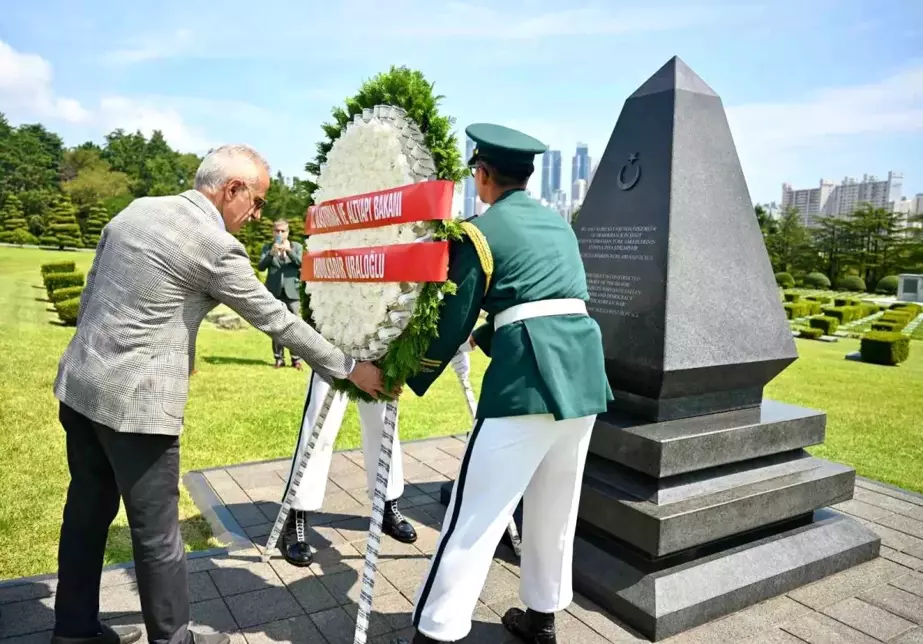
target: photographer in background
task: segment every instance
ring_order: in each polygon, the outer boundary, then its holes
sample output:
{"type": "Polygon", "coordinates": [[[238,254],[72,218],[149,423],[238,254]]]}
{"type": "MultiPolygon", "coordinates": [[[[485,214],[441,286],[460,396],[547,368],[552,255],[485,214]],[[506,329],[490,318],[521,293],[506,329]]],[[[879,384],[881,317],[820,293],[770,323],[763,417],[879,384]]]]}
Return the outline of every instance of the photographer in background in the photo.
{"type": "MultiPolygon", "coordinates": [[[[258,266],[259,271],[268,270],[265,285],[272,295],[284,303],[293,314],[300,316],[300,303],[299,288],[303,249],[301,244],[289,241],[289,224],[285,219],[274,221],[273,227],[274,241],[263,245],[258,266]]],[[[284,368],[284,346],[273,340],[272,345],[276,368],[284,368]]],[[[293,367],[299,370],[303,368],[301,359],[290,351],[293,367]]]]}

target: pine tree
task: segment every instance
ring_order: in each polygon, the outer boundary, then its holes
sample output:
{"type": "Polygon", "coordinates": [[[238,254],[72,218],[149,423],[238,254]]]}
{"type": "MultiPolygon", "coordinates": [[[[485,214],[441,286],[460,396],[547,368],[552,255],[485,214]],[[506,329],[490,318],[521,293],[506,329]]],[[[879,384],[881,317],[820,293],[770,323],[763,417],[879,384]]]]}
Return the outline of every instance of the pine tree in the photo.
{"type": "Polygon", "coordinates": [[[80,229],[76,219],[76,208],[67,197],[58,199],[49,215],[49,224],[40,242],[44,245],[56,246],[60,249],[67,247],[81,247],[81,240],[80,229]]]}
{"type": "Polygon", "coordinates": [[[99,204],[90,208],[86,223],[86,231],[84,237],[84,245],[88,248],[95,248],[99,242],[99,239],[103,228],[108,222],[110,218],[108,211],[103,205],[99,204]]]}
{"type": "Polygon", "coordinates": [[[0,241],[7,242],[22,243],[30,237],[28,223],[23,215],[22,204],[15,194],[8,195],[0,212],[0,241]]]}

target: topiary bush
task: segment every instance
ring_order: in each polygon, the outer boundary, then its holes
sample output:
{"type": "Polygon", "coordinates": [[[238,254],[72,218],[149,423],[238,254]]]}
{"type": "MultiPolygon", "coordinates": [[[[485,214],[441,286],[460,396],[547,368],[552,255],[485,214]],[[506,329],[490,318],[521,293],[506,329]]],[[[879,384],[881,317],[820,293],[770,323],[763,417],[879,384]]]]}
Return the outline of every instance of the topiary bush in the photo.
{"type": "Polygon", "coordinates": [[[875,292],[881,294],[896,295],[898,291],[899,281],[899,277],[896,275],[889,275],[879,280],[875,288],[875,292]]]}
{"type": "Polygon", "coordinates": [[[784,292],[784,297],[785,301],[790,302],[798,302],[801,298],[801,294],[796,292],[784,292]]]}
{"type": "Polygon", "coordinates": [[[776,283],[783,288],[788,289],[795,287],[795,281],[793,277],[790,273],[786,272],[780,272],[775,274],[776,283]]]}
{"type": "Polygon", "coordinates": [[[911,319],[920,315],[923,310],[923,305],[916,303],[902,302],[891,304],[890,311],[907,311],[911,313],[911,319]]]}
{"type": "Polygon", "coordinates": [[[819,315],[821,312],[822,306],[819,302],[811,301],[803,301],[807,308],[807,315],[819,315]]]}
{"type": "Polygon", "coordinates": [[[74,286],[70,287],[60,288],[51,293],[49,297],[50,301],[54,303],[74,298],[79,298],[83,290],[84,286],[74,286]]]}
{"type": "Polygon", "coordinates": [[[892,322],[882,321],[877,321],[872,323],[870,328],[874,331],[899,332],[907,325],[892,322]]]}
{"type": "Polygon", "coordinates": [[[833,298],[828,296],[816,295],[812,295],[805,298],[811,301],[817,302],[823,305],[829,304],[833,302],[833,298]]]}
{"type": "Polygon", "coordinates": [[[896,365],[906,360],[909,356],[910,344],[910,338],[900,333],[881,331],[871,331],[863,336],[860,343],[860,353],[863,361],[875,364],[888,365],[896,365]]]}
{"type": "Polygon", "coordinates": [[[838,283],[838,288],[843,291],[860,292],[866,292],[866,285],[864,281],[861,277],[854,275],[849,275],[840,279],[838,283]]]}
{"type": "Polygon", "coordinates": [[[79,309],[80,302],[80,298],[79,297],[57,302],[56,304],[56,308],[59,319],[67,326],[75,326],[79,309]]]}
{"type": "Polygon", "coordinates": [[[830,316],[813,317],[809,322],[811,327],[822,331],[823,335],[833,335],[837,330],[839,325],[839,321],[837,318],[830,316]]]}
{"type": "Polygon", "coordinates": [[[46,291],[50,297],[55,290],[68,287],[84,286],[84,274],[80,272],[71,272],[69,273],[52,273],[45,276],[44,280],[46,291]]]}
{"type": "Polygon", "coordinates": [[[76,271],[76,263],[72,261],[59,261],[57,262],[52,262],[41,265],[41,273],[43,277],[51,273],[71,273],[76,271]]]}
{"type": "Polygon", "coordinates": [[[819,339],[824,333],[821,329],[812,327],[807,328],[800,329],[799,335],[800,337],[810,339],[819,339]]]}
{"type": "Polygon", "coordinates": [[[812,272],[804,277],[804,285],[808,287],[825,290],[830,288],[831,284],[830,279],[825,274],[818,272],[812,272]]]}
{"type": "Polygon", "coordinates": [[[788,302],[782,305],[786,312],[787,319],[793,319],[805,317],[809,314],[807,304],[806,302],[788,302]]]}

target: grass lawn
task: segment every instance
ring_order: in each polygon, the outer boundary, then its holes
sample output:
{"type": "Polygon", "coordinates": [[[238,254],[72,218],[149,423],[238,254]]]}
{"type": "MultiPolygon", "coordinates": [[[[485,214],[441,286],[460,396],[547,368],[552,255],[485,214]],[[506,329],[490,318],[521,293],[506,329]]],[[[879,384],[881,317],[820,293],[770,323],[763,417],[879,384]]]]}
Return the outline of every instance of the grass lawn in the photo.
{"type": "MultiPolygon", "coordinates": [[[[0,247],[0,398],[0,451],[5,459],[0,474],[0,579],[55,571],[58,531],[68,478],[63,433],[57,421],[57,405],[52,392],[57,362],[74,330],[56,325],[56,315],[45,300],[38,265],[53,260],[73,259],[83,271],[88,269],[93,255],[0,247]]],[[[845,361],[842,356],[858,347],[856,340],[829,344],[798,340],[801,358],[769,386],[768,396],[828,411],[827,444],[814,450],[818,455],[854,465],[860,474],[923,492],[923,412],[918,401],[923,379],[923,350],[914,342],[910,361],[895,369],[845,361]]],[[[192,378],[182,450],[183,471],[292,455],[307,385],[307,373],[272,369],[270,340],[255,330],[223,331],[204,323],[198,340],[197,375],[192,378]]],[[[445,374],[425,400],[407,393],[402,400],[401,439],[407,440],[466,431],[469,424],[464,401],[453,374],[445,374]]],[[[184,491],[181,503],[184,535],[189,550],[213,546],[207,526],[184,491]]],[[[107,563],[129,560],[131,551],[125,516],[121,513],[111,531],[107,563]]],[[[350,408],[337,443],[340,448],[358,447],[360,438],[355,407],[350,408]]],[[[476,353],[472,381],[479,388],[485,360],[476,353]]]]}

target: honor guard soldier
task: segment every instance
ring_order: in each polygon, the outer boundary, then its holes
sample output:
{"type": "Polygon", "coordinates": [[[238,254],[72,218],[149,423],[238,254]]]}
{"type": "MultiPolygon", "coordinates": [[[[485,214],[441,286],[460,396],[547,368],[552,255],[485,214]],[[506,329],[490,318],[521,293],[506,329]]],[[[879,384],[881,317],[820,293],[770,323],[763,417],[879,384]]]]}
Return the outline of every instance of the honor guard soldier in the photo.
{"type": "Polygon", "coordinates": [[[457,284],[457,294],[445,297],[437,334],[418,373],[406,383],[418,395],[423,395],[464,345],[479,346],[491,359],[483,379],[476,419],[449,502],[437,548],[415,602],[413,644],[460,641],[470,632],[472,615],[499,542],[521,498],[523,515],[520,596],[527,610],[511,609],[502,618],[504,626],[527,643],[555,644],[554,614],[571,603],[573,542],[584,466],[595,418],[613,397],[605,374],[601,334],[597,323],[587,315],[588,290],[576,236],[562,216],[531,198],[524,189],[534,169],[534,157],[548,149],[543,143],[521,132],[493,124],[473,124],[465,132],[477,145],[469,164],[480,199],[491,206],[480,217],[462,224],[468,236],[450,247],[449,278],[457,284]],[[484,325],[473,331],[481,308],[489,314],[484,325]]]}

